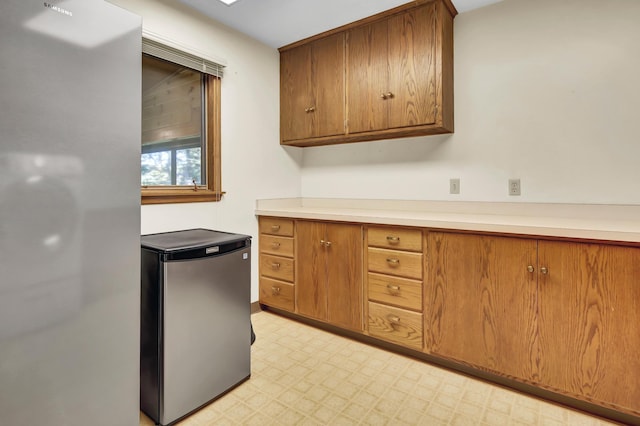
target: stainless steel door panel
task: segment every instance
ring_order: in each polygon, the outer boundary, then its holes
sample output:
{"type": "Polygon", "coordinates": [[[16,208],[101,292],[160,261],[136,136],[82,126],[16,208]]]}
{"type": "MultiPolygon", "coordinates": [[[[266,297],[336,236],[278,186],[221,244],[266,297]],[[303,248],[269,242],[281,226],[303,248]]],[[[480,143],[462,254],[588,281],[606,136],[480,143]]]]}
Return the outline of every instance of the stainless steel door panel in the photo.
{"type": "Polygon", "coordinates": [[[161,424],[170,423],[206,403],[250,375],[250,248],[214,257],[164,263],[164,331],[163,346],[164,360],[162,369],[163,379],[163,400],[161,404],[161,424]]]}

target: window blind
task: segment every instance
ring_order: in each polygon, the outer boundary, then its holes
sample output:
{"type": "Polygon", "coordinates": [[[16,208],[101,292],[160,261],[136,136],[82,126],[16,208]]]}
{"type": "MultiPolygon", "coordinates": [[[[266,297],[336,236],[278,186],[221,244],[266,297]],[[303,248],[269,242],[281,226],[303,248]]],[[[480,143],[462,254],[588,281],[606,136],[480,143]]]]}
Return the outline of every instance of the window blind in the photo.
{"type": "Polygon", "coordinates": [[[169,61],[194,70],[221,78],[223,75],[223,65],[217,63],[163,44],[148,38],[143,37],[142,42],[142,52],[161,59],[169,61]]]}

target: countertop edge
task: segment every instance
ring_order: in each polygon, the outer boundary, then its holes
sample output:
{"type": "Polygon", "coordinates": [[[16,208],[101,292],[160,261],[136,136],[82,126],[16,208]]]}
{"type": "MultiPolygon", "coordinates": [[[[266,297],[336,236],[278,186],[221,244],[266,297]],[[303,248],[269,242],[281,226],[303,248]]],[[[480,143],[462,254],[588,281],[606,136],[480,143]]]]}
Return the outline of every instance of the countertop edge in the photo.
{"type": "Polygon", "coordinates": [[[631,221],[626,218],[601,219],[543,216],[502,215],[498,214],[474,214],[436,211],[358,209],[314,206],[306,208],[302,202],[298,203],[287,200],[280,208],[272,203],[266,208],[260,208],[259,202],[255,211],[256,216],[284,217],[298,219],[320,220],[387,225],[406,226],[451,230],[485,232],[537,236],[569,238],[630,243],[640,243],[640,221],[631,221]]]}

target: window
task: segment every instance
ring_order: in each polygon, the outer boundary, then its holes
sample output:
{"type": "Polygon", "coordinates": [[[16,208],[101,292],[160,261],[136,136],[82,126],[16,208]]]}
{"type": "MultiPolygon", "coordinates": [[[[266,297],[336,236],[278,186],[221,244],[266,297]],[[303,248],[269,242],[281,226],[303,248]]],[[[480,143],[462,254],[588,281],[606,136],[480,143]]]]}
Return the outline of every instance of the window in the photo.
{"type": "Polygon", "coordinates": [[[142,77],[141,194],[143,204],[219,201],[222,195],[220,180],[220,81],[222,74],[221,66],[148,39],[143,38],[142,77]]]}

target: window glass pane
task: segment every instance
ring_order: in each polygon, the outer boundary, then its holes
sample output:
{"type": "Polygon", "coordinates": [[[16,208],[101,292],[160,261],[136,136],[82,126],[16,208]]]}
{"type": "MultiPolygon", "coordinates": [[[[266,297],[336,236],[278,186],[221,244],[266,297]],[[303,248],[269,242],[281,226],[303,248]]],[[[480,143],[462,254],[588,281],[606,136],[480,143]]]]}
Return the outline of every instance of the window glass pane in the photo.
{"type": "Polygon", "coordinates": [[[177,185],[192,185],[194,180],[196,184],[201,185],[202,176],[201,169],[201,148],[195,148],[181,149],[176,151],[177,185]]]}
{"type": "Polygon", "coordinates": [[[149,186],[150,185],[171,185],[171,152],[167,151],[161,151],[163,152],[144,153],[142,154],[141,163],[141,185],[149,186]]]}
{"type": "Polygon", "coordinates": [[[206,177],[205,163],[201,160],[204,151],[203,122],[203,95],[204,79],[202,74],[191,69],[147,55],[143,55],[142,66],[142,174],[141,181],[144,186],[163,185],[193,185],[193,179],[199,185],[206,185],[206,177]]]}

